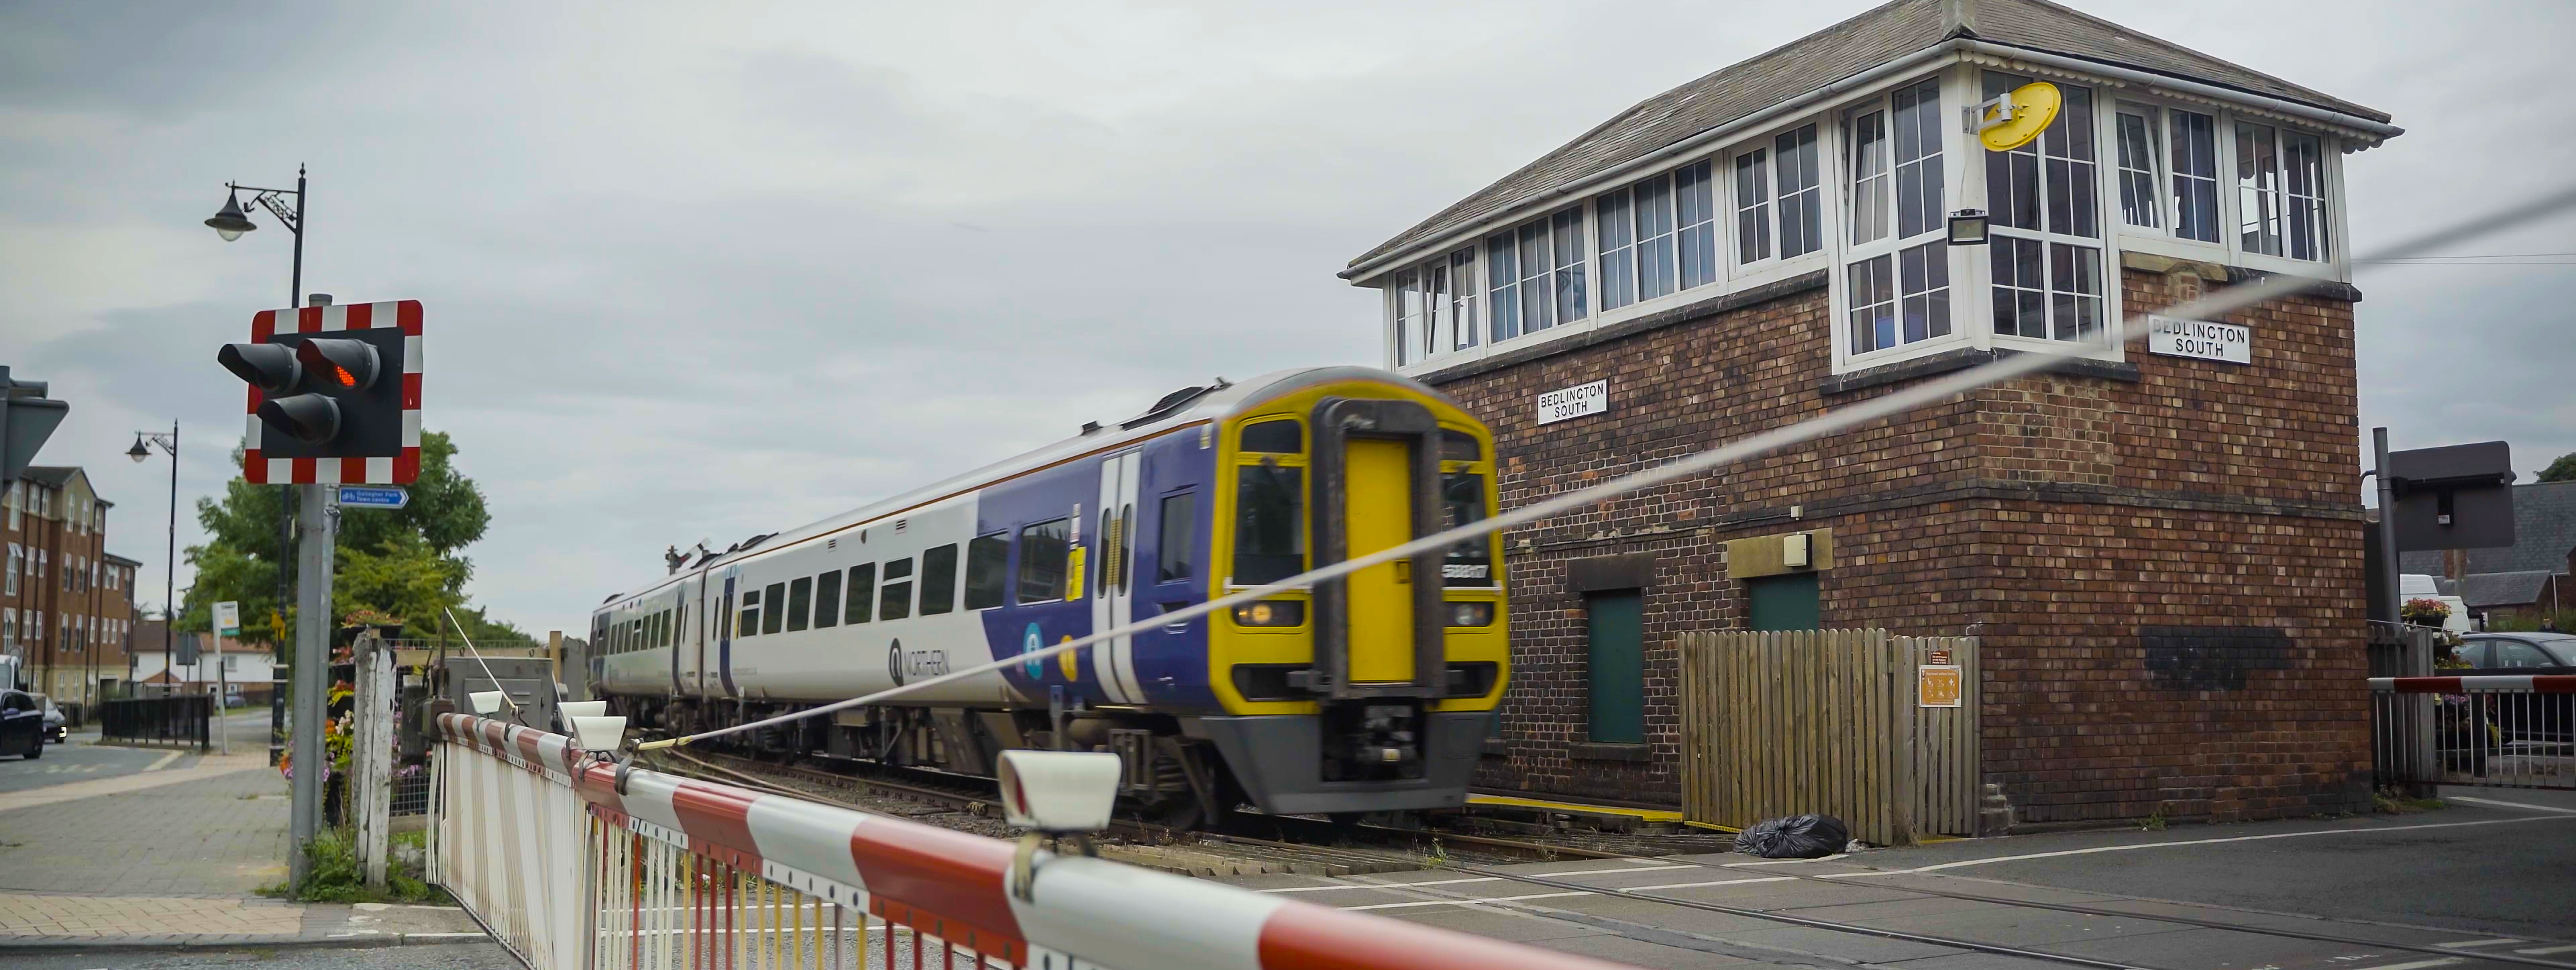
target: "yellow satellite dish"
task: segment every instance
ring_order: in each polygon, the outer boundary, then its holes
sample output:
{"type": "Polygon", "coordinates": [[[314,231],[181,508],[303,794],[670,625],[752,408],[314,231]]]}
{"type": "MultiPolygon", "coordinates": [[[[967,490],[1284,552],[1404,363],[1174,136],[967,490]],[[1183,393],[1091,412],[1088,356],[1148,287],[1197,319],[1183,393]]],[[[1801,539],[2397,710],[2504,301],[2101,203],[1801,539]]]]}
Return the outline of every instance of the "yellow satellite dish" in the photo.
{"type": "Polygon", "coordinates": [[[1991,151],[2009,151],[2030,143],[2057,118],[2062,106],[2062,95],[2054,85],[2046,82],[2033,82],[1978,106],[1980,124],[1978,138],[1991,151]]]}

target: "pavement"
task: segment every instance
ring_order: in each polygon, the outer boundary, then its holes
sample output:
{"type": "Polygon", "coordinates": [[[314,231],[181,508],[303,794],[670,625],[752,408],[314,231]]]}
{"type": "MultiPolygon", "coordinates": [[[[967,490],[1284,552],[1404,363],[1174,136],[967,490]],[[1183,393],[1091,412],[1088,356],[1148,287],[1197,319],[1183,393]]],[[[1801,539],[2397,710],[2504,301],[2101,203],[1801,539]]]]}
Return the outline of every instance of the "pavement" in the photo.
{"type": "Polygon", "coordinates": [[[1311,902],[1653,968],[1769,966],[1942,968],[2063,967],[2071,959],[2152,970],[2412,970],[2576,964],[2576,793],[2464,788],[2444,790],[2450,808],[2404,815],[2116,830],[1952,842],[1809,861],[1754,860],[1737,854],[1562,862],[1343,878],[1273,875],[1222,880],[1311,902]]]}
{"type": "Polygon", "coordinates": [[[120,949],[225,946],[291,947],[482,940],[485,935],[455,907],[366,904],[299,904],[257,896],[256,889],[285,879],[290,808],[286,781],[266,763],[267,711],[231,714],[224,723],[234,754],[199,754],[192,749],[140,748],[102,744],[93,728],[47,749],[41,759],[0,758],[0,955],[13,966],[31,950],[99,951],[120,949]]]}

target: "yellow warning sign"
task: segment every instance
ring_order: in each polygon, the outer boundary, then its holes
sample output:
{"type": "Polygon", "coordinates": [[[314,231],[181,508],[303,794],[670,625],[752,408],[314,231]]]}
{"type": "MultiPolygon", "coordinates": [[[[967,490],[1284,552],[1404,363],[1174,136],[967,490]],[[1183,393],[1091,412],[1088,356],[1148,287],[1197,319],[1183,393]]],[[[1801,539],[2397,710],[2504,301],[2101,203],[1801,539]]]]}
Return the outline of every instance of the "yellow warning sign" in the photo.
{"type": "Polygon", "coordinates": [[[1994,151],[2009,151],[2027,144],[2034,139],[2056,119],[2062,106],[2062,94],[2054,85],[2046,82],[2033,82],[1977,107],[1978,135],[1984,146],[1994,151]]]}
{"type": "Polygon", "coordinates": [[[1957,708],[1962,706],[1962,670],[1958,665],[1942,664],[1924,664],[1919,666],[1919,706],[1926,708],[1957,708]]]}

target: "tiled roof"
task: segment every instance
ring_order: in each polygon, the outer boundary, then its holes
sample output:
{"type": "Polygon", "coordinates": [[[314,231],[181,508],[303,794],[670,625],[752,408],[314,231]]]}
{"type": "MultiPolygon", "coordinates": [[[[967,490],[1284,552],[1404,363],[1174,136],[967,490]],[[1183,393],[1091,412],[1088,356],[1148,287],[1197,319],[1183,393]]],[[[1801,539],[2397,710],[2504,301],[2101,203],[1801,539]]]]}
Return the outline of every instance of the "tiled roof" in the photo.
{"type": "MultiPolygon", "coordinates": [[[[2567,572],[2569,552],[2576,551],[2576,481],[2515,485],[2513,495],[2517,543],[2512,547],[2469,550],[2464,573],[2567,572]]],[[[2437,551],[2412,551],[2401,554],[2401,573],[2442,573],[2441,554],[2437,551]]]]}
{"type": "Polygon", "coordinates": [[[2517,571],[2496,573],[2470,574],[2463,576],[2458,585],[2460,591],[2456,593],[2469,608],[2527,605],[2544,598],[2551,573],[2544,571],[2517,571]]]}
{"type": "Polygon", "coordinates": [[[2384,122],[2386,114],[2042,0],[1893,0],[1845,21],[1652,97],[1350,261],[1352,266],[1462,230],[1478,222],[1519,209],[1586,178],[1640,160],[1674,144],[1958,36],[2183,78],[2384,122]],[[1952,24],[1944,2],[1963,8],[1969,28],[1952,24]]]}

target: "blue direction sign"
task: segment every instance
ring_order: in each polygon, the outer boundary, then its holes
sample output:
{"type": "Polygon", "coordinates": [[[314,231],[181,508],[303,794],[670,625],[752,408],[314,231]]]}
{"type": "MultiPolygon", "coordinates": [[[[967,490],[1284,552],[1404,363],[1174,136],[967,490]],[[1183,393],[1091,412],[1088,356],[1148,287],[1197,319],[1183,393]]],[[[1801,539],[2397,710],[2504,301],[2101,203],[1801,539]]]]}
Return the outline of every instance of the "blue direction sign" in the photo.
{"type": "Polygon", "coordinates": [[[344,485],[339,487],[339,502],[344,507],[391,509],[403,509],[408,503],[408,490],[398,486],[356,486],[344,485]]]}

